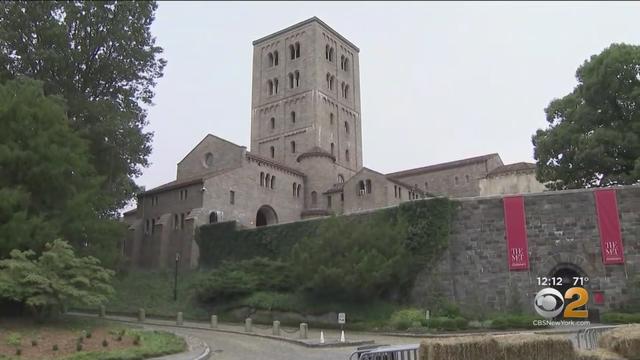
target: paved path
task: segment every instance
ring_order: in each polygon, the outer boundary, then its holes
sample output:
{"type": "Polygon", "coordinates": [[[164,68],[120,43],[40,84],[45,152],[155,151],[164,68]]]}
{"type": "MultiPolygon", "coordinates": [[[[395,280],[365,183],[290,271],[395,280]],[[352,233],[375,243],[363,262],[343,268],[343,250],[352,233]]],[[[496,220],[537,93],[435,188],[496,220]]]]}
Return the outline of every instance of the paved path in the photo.
{"type": "MultiPolygon", "coordinates": [[[[213,331],[207,323],[185,321],[183,327],[177,327],[175,321],[152,319],[147,319],[144,328],[170,330],[176,333],[195,336],[206,342],[210,346],[212,360],[222,359],[237,360],[251,359],[264,360],[346,360],[357,346],[312,348],[306,347],[299,343],[288,342],[282,340],[298,340],[300,334],[293,328],[284,328],[278,340],[273,338],[270,327],[259,325],[254,325],[254,336],[250,336],[244,333],[244,327],[240,324],[219,324],[217,331],[213,331]]],[[[419,336],[401,336],[372,333],[346,332],[347,340],[355,341],[362,340],[373,340],[377,344],[413,344],[418,343],[424,338],[419,336]]],[[[579,328],[558,328],[536,331],[538,333],[561,333],[574,341],[579,328]]],[[[336,342],[340,336],[340,332],[336,330],[323,330],[326,342],[336,342]]],[[[318,342],[320,335],[320,330],[311,328],[309,332],[309,342],[318,342]]],[[[107,320],[123,321],[137,323],[134,318],[117,316],[107,316],[107,320]]],[[[444,334],[443,337],[461,336],[461,334],[444,334]]],[[[533,334],[534,331],[520,331],[521,334],[533,334]]],[[[87,314],[75,314],[83,317],[87,314]]]]}

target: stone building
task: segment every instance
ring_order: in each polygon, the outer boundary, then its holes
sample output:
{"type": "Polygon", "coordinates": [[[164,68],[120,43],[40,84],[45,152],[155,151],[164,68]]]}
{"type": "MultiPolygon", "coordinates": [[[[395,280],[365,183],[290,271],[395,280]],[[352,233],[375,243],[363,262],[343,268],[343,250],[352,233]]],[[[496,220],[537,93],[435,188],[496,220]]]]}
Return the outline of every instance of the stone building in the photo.
{"type": "MultiPolygon", "coordinates": [[[[476,196],[499,188],[505,191],[521,189],[496,185],[487,176],[504,167],[498,153],[387,174],[380,173],[363,166],[358,47],[317,18],[313,17],[253,42],[252,110],[251,115],[251,150],[210,134],[204,137],[177,165],[176,180],[139,194],[137,198],[137,208],[124,214],[124,220],[130,227],[123,248],[133,265],[145,267],[162,267],[173,263],[179,253],[181,266],[196,267],[198,262],[198,250],[194,240],[194,230],[200,225],[224,221],[235,221],[245,227],[269,225],[334,214],[345,214],[389,206],[431,195],[458,197],[476,196]]],[[[536,187],[525,187],[523,191],[540,189],[536,187]]]]}

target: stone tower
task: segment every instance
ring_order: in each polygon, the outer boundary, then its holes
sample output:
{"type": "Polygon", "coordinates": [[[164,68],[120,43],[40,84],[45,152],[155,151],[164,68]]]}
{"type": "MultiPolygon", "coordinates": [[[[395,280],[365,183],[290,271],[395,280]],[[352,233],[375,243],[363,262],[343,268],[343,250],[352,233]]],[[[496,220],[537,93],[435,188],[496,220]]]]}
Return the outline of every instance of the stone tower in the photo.
{"type": "MultiPolygon", "coordinates": [[[[318,18],[314,17],[254,41],[252,91],[251,151],[291,167],[306,171],[308,166],[303,165],[299,158],[301,154],[325,152],[335,158],[336,175],[350,176],[362,167],[362,154],[359,69],[358,48],[318,18]]],[[[324,167],[325,160],[315,165],[324,167]]]]}

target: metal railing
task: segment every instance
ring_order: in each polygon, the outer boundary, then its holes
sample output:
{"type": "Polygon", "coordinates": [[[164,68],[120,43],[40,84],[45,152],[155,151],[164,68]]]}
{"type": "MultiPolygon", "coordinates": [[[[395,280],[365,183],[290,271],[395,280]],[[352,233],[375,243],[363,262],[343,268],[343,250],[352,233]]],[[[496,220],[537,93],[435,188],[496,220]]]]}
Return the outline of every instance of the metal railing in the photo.
{"type": "Polygon", "coordinates": [[[601,335],[608,330],[615,328],[617,326],[599,326],[597,327],[592,327],[584,329],[578,331],[577,336],[577,344],[578,348],[590,350],[596,349],[598,346],[598,340],[601,335]]]}
{"type": "Polygon", "coordinates": [[[350,355],[349,360],[419,360],[419,344],[410,344],[408,345],[395,345],[391,346],[387,345],[379,345],[360,347],[350,355]]]}

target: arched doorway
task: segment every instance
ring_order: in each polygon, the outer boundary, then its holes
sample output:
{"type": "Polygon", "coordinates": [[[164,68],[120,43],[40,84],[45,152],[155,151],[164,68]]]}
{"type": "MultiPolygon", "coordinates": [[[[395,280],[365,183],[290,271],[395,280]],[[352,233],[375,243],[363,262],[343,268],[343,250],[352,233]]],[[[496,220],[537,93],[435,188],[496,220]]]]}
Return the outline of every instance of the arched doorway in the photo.
{"type": "MultiPolygon", "coordinates": [[[[586,275],[582,269],[576,265],[568,263],[562,263],[553,268],[550,273],[550,277],[562,279],[561,283],[551,286],[552,287],[557,290],[564,296],[568,289],[575,287],[583,287],[585,286],[575,279],[578,278],[584,278],[586,275]]],[[[564,307],[566,308],[567,304],[573,300],[565,299],[564,307]]],[[[576,308],[576,310],[585,310],[586,306],[576,308]]],[[[562,313],[557,318],[558,320],[563,319],[562,313]]]]}
{"type": "Polygon", "coordinates": [[[278,220],[277,214],[273,208],[267,205],[262,205],[258,210],[256,217],[256,222],[255,220],[256,227],[268,225],[277,224],[278,220]]]}
{"type": "Polygon", "coordinates": [[[210,213],[209,219],[209,223],[212,224],[217,223],[218,221],[217,213],[214,211],[210,213]]]}

